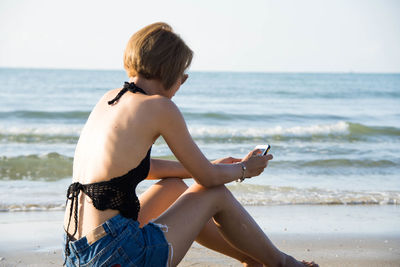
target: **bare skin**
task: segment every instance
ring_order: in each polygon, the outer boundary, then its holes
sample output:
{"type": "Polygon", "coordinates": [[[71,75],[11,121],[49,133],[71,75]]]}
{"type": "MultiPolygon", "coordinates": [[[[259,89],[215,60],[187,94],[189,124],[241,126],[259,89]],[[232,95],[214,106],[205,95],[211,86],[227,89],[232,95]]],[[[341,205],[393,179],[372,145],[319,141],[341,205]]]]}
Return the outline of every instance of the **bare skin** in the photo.
{"type": "MultiPolygon", "coordinates": [[[[176,201],[176,199],[186,191],[188,187],[181,179],[175,178],[170,178],[166,179],[163,179],[152,186],[142,194],[139,197],[141,208],[138,219],[142,227],[149,222],[149,221],[158,217],[176,201]]],[[[223,238],[213,220],[209,220],[200,232],[196,239],[197,242],[208,248],[236,259],[241,262],[245,266],[262,267],[263,265],[232,246],[223,238]]]]}
{"type": "MultiPolygon", "coordinates": [[[[126,93],[115,106],[110,106],[106,103],[117,94],[119,89],[111,90],[102,97],[95,107],[82,131],[75,153],[73,171],[73,181],[84,184],[105,181],[124,174],[138,165],[156,139],[162,136],[183,167],[169,163],[158,161],[151,171],[149,177],[158,178],[164,167],[170,165],[177,168],[165,172],[165,177],[177,177],[173,174],[181,169],[195,179],[196,184],[185,190],[173,204],[154,221],[158,223],[168,225],[169,231],[164,234],[174,248],[171,266],[176,266],[184,256],[191,245],[211,219],[223,238],[234,249],[267,266],[306,266],[281,252],[273,245],[256,223],[226,188],[225,184],[242,177],[242,167],[238,164],[228,164],[210,163],[204,156],[191,137],[181,114],[171,99],[179,89],[182,80],[177,80],[174,86],[168,90],[164,89],[161,83],[155,80],[148,80],[138,76],[131,79],[149,95],[126,93]]],[[[74,237],[78,239],[117,214],[116,210],[100,211],[94,208],[89,198],[83,194],[79,198],[78,230],[74,237]]],[[[241,161],[246,167],[245,177],[256,177],[267,167],[268,161],[272,159],[271,155],[262,156],[251,153],[241,161]]],[[[65,220],[66,229],[69,215],[68,203],[65,220]]],[[[74,229],[67,229],[71,235],[74,229]]],[[[72,218],[71,226],[75,224],[72,218]]]]}

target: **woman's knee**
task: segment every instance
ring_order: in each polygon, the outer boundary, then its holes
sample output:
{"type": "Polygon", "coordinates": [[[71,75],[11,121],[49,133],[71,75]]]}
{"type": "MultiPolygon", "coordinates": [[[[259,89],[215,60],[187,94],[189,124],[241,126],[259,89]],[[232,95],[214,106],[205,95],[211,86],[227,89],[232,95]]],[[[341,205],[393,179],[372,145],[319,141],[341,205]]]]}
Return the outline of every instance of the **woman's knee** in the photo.
{"type": "Polygon", "coordinates": [[[173,189],[174,191],[178,191],[182,193],[189,187],[179,178],[164,178],[166,179],[161,179],[160,181],[155,184],[161,186],[164,188],[169,189],[173,189]]]}
{"type": "Polygon", "coordinates": [[[195,192],[202,193],[208,195],[207,197],[212,197],[216,199],[217,200],[225,199],[232,196],[230,190],[224,185],[220,185],[212,187],[205,187],[197,183],[193,185],[193,189],[195,192]]]}

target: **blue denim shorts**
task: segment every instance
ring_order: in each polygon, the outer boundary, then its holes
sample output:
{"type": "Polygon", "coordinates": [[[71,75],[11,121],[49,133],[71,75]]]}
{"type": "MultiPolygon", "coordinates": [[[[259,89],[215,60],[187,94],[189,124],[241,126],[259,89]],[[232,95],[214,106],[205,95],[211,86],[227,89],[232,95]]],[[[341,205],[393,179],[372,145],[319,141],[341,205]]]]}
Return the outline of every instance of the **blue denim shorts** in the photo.
{"type": "MultiPolygon", "coordinates": [[[[66,260],[66,266],[104,266],[111,267],[140,266],[168,266],[169,248],[169,244],[165,238],[162,227],[167,231],[167,226],[150,223],[139,229],[139,222],[126,218],[120,215],[116,215],[92,231],[87,235],[78,240],[69,242],[70,254],[66,260]]],[[[66,235],[64,233],[64,248],[65,250],[66,235]]]]}

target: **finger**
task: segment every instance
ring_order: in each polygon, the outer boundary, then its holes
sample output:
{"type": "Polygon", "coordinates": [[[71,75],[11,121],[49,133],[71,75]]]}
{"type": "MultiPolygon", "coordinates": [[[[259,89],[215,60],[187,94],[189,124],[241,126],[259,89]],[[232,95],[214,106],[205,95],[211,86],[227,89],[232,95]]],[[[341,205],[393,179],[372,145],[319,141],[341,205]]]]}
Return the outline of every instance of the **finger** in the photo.
{"type": "Polygon", "coordinates": [[[267,160],[272,160],[273,159],[273,155],[272,154],[268,154],[264,156],[266,159],[267,160]]]}
{"type": "Polygon", "coordinates": [[[261,150],[259,149],[255,149],[250,152],[251,156],[255,156],[261,153],[261,150]]]}
{"type": "Polygon", "coordinates": [[[256,158],[259,165],[257,165],[263,168],[265,168],[265,167],[268,162],[268,161],[266,157],[261,155],[256,156],[253,158],[256,158]]]}
{"type": "Polygon", "coordinates": [[[231,157],[230,160],[231,158],[232,163],[241,162],[242,160],[243,159],[235,158],[231,157]]]}

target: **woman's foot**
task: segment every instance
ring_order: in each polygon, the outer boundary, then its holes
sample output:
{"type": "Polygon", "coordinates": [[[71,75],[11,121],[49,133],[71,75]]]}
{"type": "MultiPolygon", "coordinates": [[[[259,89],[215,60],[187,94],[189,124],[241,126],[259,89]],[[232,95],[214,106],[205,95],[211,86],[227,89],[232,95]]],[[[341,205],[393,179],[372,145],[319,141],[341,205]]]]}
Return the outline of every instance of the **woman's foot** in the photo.
{"type": "Polygon", "coordinates": [[[301,262],[297,260],[291,256],[284,254],[286,255],[284,264],[281,266],[284,267],[319,267],[319,265],[313,262],[301,261],[301,262]]]}
{"type": "Polygon", "coordinates": [[[319,265],[315,263],[312,261],[313,262],[308,262],[303,260],[301,263],[308,267],[319,267],[319,265]]]}

